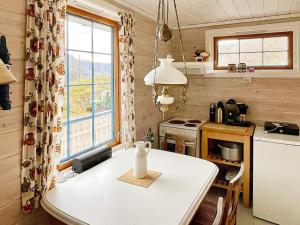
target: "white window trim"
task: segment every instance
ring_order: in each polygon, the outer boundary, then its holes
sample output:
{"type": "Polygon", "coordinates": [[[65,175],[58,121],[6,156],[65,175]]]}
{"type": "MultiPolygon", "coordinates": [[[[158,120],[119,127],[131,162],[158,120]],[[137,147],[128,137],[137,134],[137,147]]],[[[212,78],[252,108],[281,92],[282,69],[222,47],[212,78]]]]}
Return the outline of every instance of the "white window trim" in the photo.
{"type": "Polygon", "coordinates": [[[213,55],[214,49],[214,37],[227,36],[239,35],[256,34],[266,33],[281,32],[293,31],[293,69],[289,70],[257,70],[253,73],[230,73],[225,70],[213,70],[213,72],[205,74],[205,76],[210,77],[242,77],[265,78],[300,78],[300,70],[299,72],[300,64],[300,60],[299,56],[300,48],[299,41],[300,43],[300,35],[299,37],[300,29],[300,22],[296,22],[278,23],[270,24],[249,26],[219,29],[205,30],[205,46],[207,51],[211,53],[211,56],[209,60],[212,64],[214,61],[213,55]]]}

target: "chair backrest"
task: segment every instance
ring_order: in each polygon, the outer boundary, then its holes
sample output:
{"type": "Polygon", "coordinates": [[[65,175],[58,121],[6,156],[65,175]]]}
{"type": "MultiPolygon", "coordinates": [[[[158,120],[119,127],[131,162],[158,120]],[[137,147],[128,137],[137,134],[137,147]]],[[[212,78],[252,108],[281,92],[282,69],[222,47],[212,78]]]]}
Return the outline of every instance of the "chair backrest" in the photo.
{"type": "Polygon", "coordinates": [[[181,154],[185,154],[186,152],[185,153],[186,146],[186,142],[193,141],[193,140],[188,138],[177,135],[171,134],[166,133],[164,139],[164,150],[168,150],[168,146],[167,148],[168,142],[166,141],[170,140],[174,140],[175,142],[175,152],[181,154]]]}
{"type": "Polygon", "coordinates": [[[244,171],[244,163],[241,163],[241,167],[238,173],[229,183],[227,192],[225,200],[225,204],[222,218],[221,225],[232,225],[236,224],[236,220],[237,210],[239,199],[239,195],[242,184],[242,180],[244,171]]]}

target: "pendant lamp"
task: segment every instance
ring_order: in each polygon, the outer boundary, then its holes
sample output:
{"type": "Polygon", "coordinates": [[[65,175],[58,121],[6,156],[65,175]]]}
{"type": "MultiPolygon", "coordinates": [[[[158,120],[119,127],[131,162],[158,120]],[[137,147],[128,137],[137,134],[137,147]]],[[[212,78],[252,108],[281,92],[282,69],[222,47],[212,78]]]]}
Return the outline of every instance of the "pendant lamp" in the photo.
{"type": "MultiPolygon", "coordinates": [[[[186,103],[186,94],[188,83],[186,76],[180,71],[172,66],[172,62],[174,60],[170,54],[165,58],[158,58],[158,52],[159,48],[158,44],[158,40],[166,42],[170,40],[172,36],[172,32],[170,30],[168,26],[169,0],[159,0],[158,8],[157,23],[157,27],[156,32],[154,53],[153,62],[153,67],[151,71],[145,76],[144,81],[146,85],[152,85],[153,101],[157,109],[162,112],[164,117],[167,111],[173,112],[186,103]],[[160,65],[157,67],[157,61],[160,61],[160,65]],[[174,94],[176,92],[178,96],[172,95],[171,92],[174,94]]],[[[173,0],[178,29],[179,34],[182,57],[183,63],[184,61],[185,74],[187,74],[186,65],[183,48],[182,41],[182,37],[178,17],[176,2],[177,1],[173,0]]]]}

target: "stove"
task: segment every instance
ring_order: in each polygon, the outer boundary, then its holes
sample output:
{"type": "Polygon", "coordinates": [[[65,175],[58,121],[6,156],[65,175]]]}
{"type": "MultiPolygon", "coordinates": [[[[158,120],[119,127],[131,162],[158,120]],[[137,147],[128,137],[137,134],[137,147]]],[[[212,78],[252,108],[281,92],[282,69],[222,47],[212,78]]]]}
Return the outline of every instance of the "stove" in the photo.
{"type": "Polygon", "coordinates": [[[206,121],[201,120],[197,119],[193,119],[177,118],[173,118],[169,120],[160,124],[160,126],[169,127],[184,129],[193,130],[198,130],[206,121]]]}
{"type": "Polygon", "coordinates": [[[185,154],[197,157],[200,157],[200,128],[206,121],[198,119],[193,118],[186,119],[188,118],[180,118],[176,117],[164,122],[160,124],[159,128],[160,144],[160,149],[162,149],[169,151],[174,151],[176,142],[176,140],[168,139],[167,141],[167,145],[166,145],[165,141],[165,134],[174,135],[186,140],[186,144],[185,142],[186,147],[185,154]],[[165,146],[168,146],[168,149],[163,149],[166,148],[165,146]]]}

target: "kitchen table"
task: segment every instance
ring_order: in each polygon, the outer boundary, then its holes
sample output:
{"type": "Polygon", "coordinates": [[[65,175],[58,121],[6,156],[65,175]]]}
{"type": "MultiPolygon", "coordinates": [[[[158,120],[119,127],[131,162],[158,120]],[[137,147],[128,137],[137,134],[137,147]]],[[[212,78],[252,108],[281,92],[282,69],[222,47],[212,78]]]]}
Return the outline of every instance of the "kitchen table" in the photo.
{"type": "Polygon", "coordinates": [[[112,158],[86,171],[71,178],[63,183],[58,183],[55,188],[47,192],[42,199],[41,203],[43,208],[50,214],[66,224],[79,225],[87,224],[96,225],[167,225],[188,224],[211,186],[218,172],[218,167],[214,164],[208,161],[193,157],[159,150],[150,150],[148,157],[148,169],[158,171],[162,173],[160,177],[150,186],[146,188],[126,183],[118,180],[118,178],[132,168],[133,149],[126,150],[122,149],[113,153],[112,158]]]}

